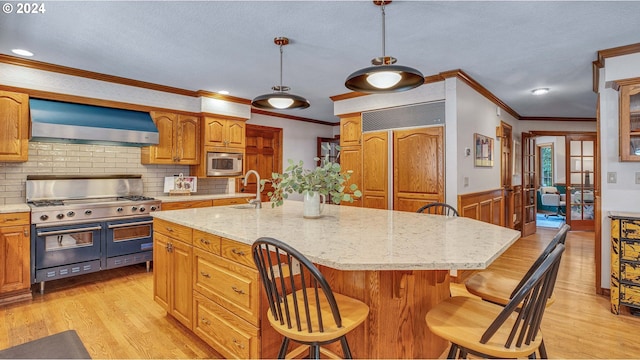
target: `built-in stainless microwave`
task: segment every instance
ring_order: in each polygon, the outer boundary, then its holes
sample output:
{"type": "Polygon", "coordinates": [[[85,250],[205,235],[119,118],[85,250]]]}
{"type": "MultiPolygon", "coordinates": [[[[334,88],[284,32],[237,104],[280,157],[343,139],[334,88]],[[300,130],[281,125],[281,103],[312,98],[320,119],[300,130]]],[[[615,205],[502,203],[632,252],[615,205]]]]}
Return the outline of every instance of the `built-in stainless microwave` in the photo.
{"type": "Polygon", "coordinates": [[[229,177],[243,175],[243,154],[240,153],[207,152],[207,176],[227,176],[229,177]]]}

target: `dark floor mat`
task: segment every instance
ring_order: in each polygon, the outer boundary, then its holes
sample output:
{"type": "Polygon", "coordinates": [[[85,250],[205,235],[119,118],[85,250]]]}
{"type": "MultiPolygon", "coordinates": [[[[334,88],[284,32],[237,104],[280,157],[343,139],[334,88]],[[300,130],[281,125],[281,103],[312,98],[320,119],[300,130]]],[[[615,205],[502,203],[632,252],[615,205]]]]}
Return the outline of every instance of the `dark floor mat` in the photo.
{"type": "Polygon", "coordinates": [[[4,350],[0,350],[0,359],[89,359],[91,358],[74,329],[63,332],[15,346],[4,350]]]}

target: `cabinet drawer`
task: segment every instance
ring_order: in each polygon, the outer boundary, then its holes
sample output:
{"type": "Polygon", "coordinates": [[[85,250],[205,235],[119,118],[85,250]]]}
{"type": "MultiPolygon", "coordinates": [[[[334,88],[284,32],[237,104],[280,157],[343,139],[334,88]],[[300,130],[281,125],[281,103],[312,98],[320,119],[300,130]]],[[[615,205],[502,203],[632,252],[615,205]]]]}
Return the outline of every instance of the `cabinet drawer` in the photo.
{"type": "Polygon", "coordinates": [[[625,241],[624,239],[620,241],[620,259],[628,261],[640,261],[640,242],[630,241],[625,241]]]}
{"type": "Polygon", "coordinates": [[[208,251],[217,255],[220,254],[220,245],[221,239],[219,236],[207,233],[197,230],[193,230],[193,245],[202,249],[208,251]]]}
{"type": "Polygon", "coordinates": [[[251,255],[251,246],[235,241],[224,238],[221,238],[221,255],[228,259],[250,267],[255,269],[255,265],[253,259],[251,255]]]}
{"type": "Polygon", "coordinates": [[[247,323],[222,307],[209,300],[204,296],[196,291],[194,291],[194,307],[195,311],[194,326],[194,333],[210,345],[217,351],[226,358],[256,359],[260,357],[259,350],[260,341],[258,328],[247,323]]]}
{"type": "Polygon", "coordinates": [[[640,307],[640,286],[630,285],[624,284],[620,284],[620,301],[625,304],[633,306],[640,307]]]}
{"type": "Polygon", "coordinates": [[[640,220],[621,220],[621,237],[631,239],[640,239],[640,220]]]}
{"type": "Polygon", "coordinates": [[[621,265],[621,269],[620,280],[629,282],[640,285],[640,263],[630,263],[622,262],[621,265]]]}
{"type": "Polygon", "coordinates": [[[233,205],[240,204],[246,204],[251,197],[242,197],[240,198],[235,198],[215,199],[213,201],[213,206],[233,205]]]}
{"type": "Polygon", "coordinates": [[[0,214],[0,226],[26,225],[30,223],[30,212],[22,212],[20,213],[4,213],[0,214]]]}
{"type": "Polygon", "coordinates": [[[193,201],[188,201],[166,202],[162,203],[161,208],[163,210],[173,210],[184,209],[195,208],[208,207],[212,206],[212,200],[195,200],[193,201]]]}
{"type": "Polygon", "coordinates": [[[195,259],[194,288],[209,298],[250,323],[257,326],[259,322],[258,316],[259,306],[259,289],[258,272],[199,249],[194,250],[195,259]]]}
{"type": "Polygon", "coordinates": [[[154,231],[158,232],[165,235],[189,244],[192,244],[192,229],[188,227],[169,222],[164,220],[158,219],[154,219],[154,231]]]}

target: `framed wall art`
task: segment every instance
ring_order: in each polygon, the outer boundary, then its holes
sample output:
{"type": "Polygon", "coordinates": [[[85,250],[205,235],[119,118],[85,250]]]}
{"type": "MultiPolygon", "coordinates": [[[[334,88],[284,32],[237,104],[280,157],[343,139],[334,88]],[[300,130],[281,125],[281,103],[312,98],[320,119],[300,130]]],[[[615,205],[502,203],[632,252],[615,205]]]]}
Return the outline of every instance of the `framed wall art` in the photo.
{"type": "Polygon", "coordinates": [[[480,134],[474,133],[475,147],[475,158],[474,165],[477,167],[493,167],[493,154],[494,142],[493,138],[488,137],[480,134]]]}

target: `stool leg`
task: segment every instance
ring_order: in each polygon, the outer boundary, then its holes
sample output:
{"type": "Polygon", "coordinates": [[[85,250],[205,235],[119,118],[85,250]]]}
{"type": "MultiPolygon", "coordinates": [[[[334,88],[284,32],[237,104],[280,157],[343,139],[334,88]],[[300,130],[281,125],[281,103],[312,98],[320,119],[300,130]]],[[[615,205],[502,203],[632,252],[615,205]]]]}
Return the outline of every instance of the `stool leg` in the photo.
{"type": "Polygon", "coordinates": [[[340,338],[340,341],[342,346],[343,354],[345,359],[352,359],[352,355],[345,335],[340,338]]]}
{"type": "Polygon", "coordinates": [[[286,356],[289,343],[289,339],[290,340],[288,337],[284,337],[278,355],[278,359],[284,359],[286,356]]]}
{"type": "MultiPolygon", "coordinates": [[[[541,343],[539,349],[540,354],[540,358],[543,359],[548,359],[548,357],[544,343],[544,341],[542,338],[541,343]]],[[[534,354],[535,356],[535,353],[534,354]]]]}
{"type": "Polygon", "coordinates": [[[447,359],[455,359],[458,351],[458,345],[453,343],[452,343],[448,354],[447,357],[447,359]]]}
{"type": "Polygon", "coordinates": [[[314,345],[310,345],[310,352],[309,357],[312,359],[320,359],[320,346],[317,344],[312,344],[314,345]]]}

